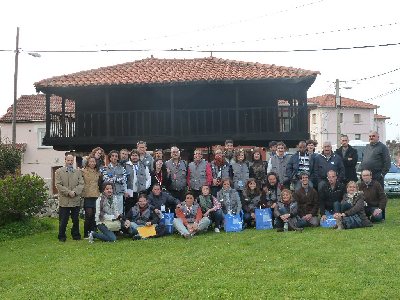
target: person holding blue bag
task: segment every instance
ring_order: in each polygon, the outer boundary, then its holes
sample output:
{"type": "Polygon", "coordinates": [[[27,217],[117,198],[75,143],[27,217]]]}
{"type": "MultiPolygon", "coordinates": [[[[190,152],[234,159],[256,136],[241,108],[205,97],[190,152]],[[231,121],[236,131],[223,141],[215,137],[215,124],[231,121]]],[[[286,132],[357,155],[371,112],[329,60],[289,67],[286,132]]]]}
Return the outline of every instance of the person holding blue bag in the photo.
{"type": "Polygon", "coordinates": [[[210,192],[210,187],[206,184],[201,187],[201,194],[198,199],[198,202],[202,211],[204,217],[208,217],[211,221],[211,222],[215,224],[214,229],[215,233],[219,233],[222,226],[223,220],[224,218],[220,203],[210,192]]]}
{"type": "Polygon", "coordinates": [[[257,185],[256,178],[249,178],[246,183],[245,188],[241,197],[241,201],[243,213],[244,213],[243,217],[244,227],[254,227],[255,223],[255,209],[256,205],[260,202],[260,191],[257,185]]]}
{"type": "Polygon", "coordinates": [[[310,186],[309,181],[309,176],[307,172],[303,172],[299,174],[300,183],[301,183],[300,188],[295,191],[294,196],[297,202],[298,206],[298,215],[297,226],[303,228],[308,226],[315,227],[319,226],[318,212],[319,204],[318,195],[317,191],[310,186]]]}
{"type": "Polygon", "coordinates": [[[371,227],[372,225],[365,212],[365,207],[364,203],[365,199],[363,191],[358,191],[357,185],[354,181],[350,181],[347,185],[347,192],[344,197],[340,204],[340,211],[334,214],[338,230],[345,229],[350,229],[364,227],[371,227]]]}
{"type": "Polygon", "coordinates": [[[328,218],[328,216],[332,215],[337,212],[339,212],[339,205],[342,200],[345,193],[345,188],[343,184],[339,182],[336,172],[333,170],[327,171],[327,177],[328,183],[323,186],[319,192],[320,213],[321,217],[321,223],[325,222],[328,218]]]}
{"type": "Polygon", "coordinates": [[[301,231],[304,229],[297,226],[297,221],[298,213],[298,209],[297,202],[293,199],[291,191],[287,189],[283,189],[281,193],[281,199],[277,203],[274,209],[275,220],[276,224],[277,231],[280,232],[291,230],[296,231],[301,231]]]}
{"type": "Polygon", "coordinates": [[[217,194],[217,199],[221,205],[222,210],[224,214],[225,223],[224,226],[225,231],[242,231],[242,225],[241,210],[242,208],[239,194],[236,190],[232,188],[232,181],[228,178],[223,178],[222,181],[222,188],[217,194]],[[236,227],[234,228],[229,228],[230,222],[235,223],[236,227]]]}

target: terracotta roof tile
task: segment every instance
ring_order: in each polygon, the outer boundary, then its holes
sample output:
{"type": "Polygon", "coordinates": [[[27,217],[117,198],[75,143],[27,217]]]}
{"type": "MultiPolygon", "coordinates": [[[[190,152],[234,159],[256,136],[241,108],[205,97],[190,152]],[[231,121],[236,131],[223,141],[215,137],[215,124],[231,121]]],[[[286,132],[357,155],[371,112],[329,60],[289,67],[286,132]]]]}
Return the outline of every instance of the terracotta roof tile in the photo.
{"type": "Polygon", "coordinates": [[[67,75],[58,76],[36,82],[35,86],[38,92],[45,87],[88,86],[117,85],[125,84],[130,85],[157,84],[190,82],[211,81],[254,80],[281,78],[291,78],[314,77],[321,73],[317,71],[312,71],[296,68],[256,63],[220,59],[212,57],[207,58],[185,59],[165,59],[149,58],[132,62],[91,70],[83,71],[67,75]]]}
{"type": "MultiPolygon", "coordinates": [[[[328,107],[335,107],[336,97],[335,95],[331,94],[326,94],[326,95],[309,98],[307,100],[308,104],[315,104],[319,106],[328,107]]],[[[374,109],[378,108],[379,106],[365,102],[348,98],[344,97],[341,97],[341,107],[355,108],[359,108],[374,109]]]]}
{"type": "MultiPolygon", "coordinates": [[[[45,95],[41,94],[35,95],[22,95],[17,101],[17,111],[16,118],[17,122],[45,121],[45,115],[46,111],[45,104],[45,95]]],[[[61,111],[61,97],[53,96],[50,99],[50,111],[61,111]]],[[[0,122],[6,122],[4,123],[12,122],[13,106],[12,104],[7,110],[6,114],[5,114],[0,118],[0,122]]],[[[66,112],[74,112],[75,110],[74,102],[66,100],[66,112]]]]}
{"type": "Polygon", "coordinates": [[[378,114],[374,114],[374,119],[390,119],[390,117],[388,117],[378,114]]]}

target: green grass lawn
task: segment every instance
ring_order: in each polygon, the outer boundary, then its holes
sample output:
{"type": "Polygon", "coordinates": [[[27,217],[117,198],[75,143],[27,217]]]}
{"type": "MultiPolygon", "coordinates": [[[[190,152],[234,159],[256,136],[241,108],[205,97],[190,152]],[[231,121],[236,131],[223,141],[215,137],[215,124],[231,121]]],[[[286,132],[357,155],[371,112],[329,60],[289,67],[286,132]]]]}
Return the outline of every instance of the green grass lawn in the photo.
{"type": "Polygon", "coordinates": [[[115,299],[119,298],[138,299],[201,299],[205,298],[290,299],[400,299],[400,199],[390,199],[385,223],[370,228],[341,231],[321,228],[307,229],[302,233],[293,232],[281,233],[272,230],[260,231],[252,229],[237,233],[225,233],[215,234],[211,232],[186,240],[176,235],[163,238],[138,241],[120,240],[114,243],[75,241],[69,238],[65,244],[57,241],[57,220],[48,219],[43,222],[51,225],[51,229],[41,233],[31,233],[27,236],[0,242],[0,299],[51,299],[60,298],[91,299],[102,298],[115,299]]]}

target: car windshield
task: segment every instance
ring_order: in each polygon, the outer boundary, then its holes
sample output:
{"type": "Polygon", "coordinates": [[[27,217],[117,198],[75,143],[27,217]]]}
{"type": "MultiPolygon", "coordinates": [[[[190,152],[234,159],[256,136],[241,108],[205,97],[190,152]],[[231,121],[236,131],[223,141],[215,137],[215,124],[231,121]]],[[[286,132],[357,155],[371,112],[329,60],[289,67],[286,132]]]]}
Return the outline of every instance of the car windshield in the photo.
{"type": "Polygon", "coordinates": [[[389,170],[389,173],[400,173],[400,166],[399,168],[396,164],[392,163],[391,162],[391,166],[389,170]]]}

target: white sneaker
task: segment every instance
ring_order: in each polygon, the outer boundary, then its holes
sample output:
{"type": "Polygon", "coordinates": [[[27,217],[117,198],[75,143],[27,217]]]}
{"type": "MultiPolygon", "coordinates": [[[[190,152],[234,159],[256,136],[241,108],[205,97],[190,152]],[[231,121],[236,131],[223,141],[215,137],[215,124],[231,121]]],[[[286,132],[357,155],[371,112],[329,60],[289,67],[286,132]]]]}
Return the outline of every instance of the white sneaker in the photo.
{"type": "Polygon", "coordinates": [[[93,243],[94,241],[93,232],[92,230],[89,234],[88,239],[89,243],[93,243]]]}
{"type": "Polygon", "coordinates": [[[215,230],[214,228],[215,233],[220,233],[220,229],[216,227],[215,230]]]}

